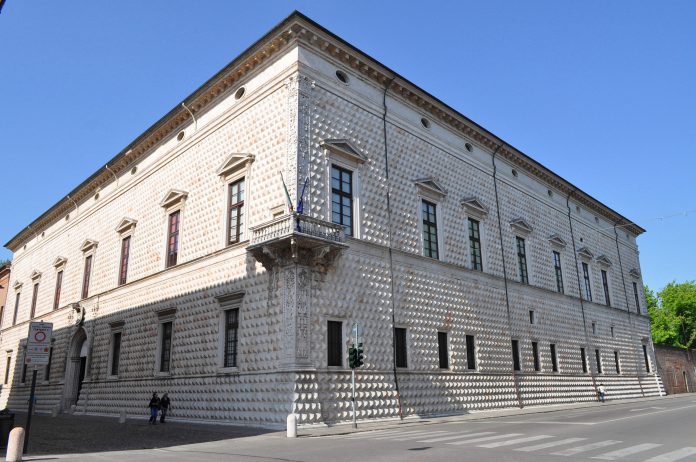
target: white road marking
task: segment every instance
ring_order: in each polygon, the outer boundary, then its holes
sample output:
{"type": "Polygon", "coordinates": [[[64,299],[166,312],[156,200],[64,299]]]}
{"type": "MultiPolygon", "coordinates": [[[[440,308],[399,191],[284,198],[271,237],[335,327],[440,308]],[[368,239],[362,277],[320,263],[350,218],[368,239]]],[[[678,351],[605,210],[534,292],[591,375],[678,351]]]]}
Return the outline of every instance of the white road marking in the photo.
{"type": "Polygon", "coordinates": [[[628,412],[635,412],[645,410],[655,409],[660,410],[667,409],[663,407],[653,406],[653,407],[639,408],[635,409],[632,409],[628,412]]]}
{"type": "Polygon", "coordinates": [[[435,432],[419,430],[417,431],[399,432],[395,434],[383,435],[378,435],[372,439],[389,439],[393,438],[408,439],[412,437],[419,437],[426,436],[433,433],[448,433],[443,431],[433,431],[435,432]]]}
{"type": "Polygon", "coordinates": [[[652,449],[663,445],[661,444],[649,443],[641,444],[610,452],[593,457],[593,459],[610,460],[615,460],[623,457],[641,452],[652,449]]]}
{"type": "Polygon", "coordinates": [[[612,422],[622,420],[650,415],[655,414],[667,412],[678,411],[690,408],[696,407],[696,405],[692,406],[685,406],[677,408],[668,409],[657,411],[642,414],[638,414],[619,418],[596,422],[596,424],[612,422]]]}
{"type": "Polygon", "coordinates": [[[611,440],[608,440],[600,442],[574,447],[562,451],[551,453],[552,455],[567,456],[572,456],[580,453],[589,451],[616,444],[621,443],[621,441],[611,440]]]}
{"type": "Polygon", "coordinates": [[[445,436],[423,440],[418,440],[418,442],[427,443],[432,443],[444,441],[461,438],[467,433],[466,437],[471,437],[487,435],[493,434],[495,432],[488,432],[470,433],[470,431],[464,431],[466,432],[461,432],[449,436],[445,436]]]}
{"type": "Polygon", "coordinates": [[[673,462],[682,459],[691,455],[696,454],[696,447],[685,447],[678,450],[667,453],[648,459],[643,462],[673,462]]]}
{"type": "Polygon", "coordinates": [[[362,432],[353,433],[346,435],[342,435],[346,438],[371,438],[377,436],[388,434],[398,433],[402,433],[402,430],[380,430],[376,431],[362,432]]]}
{"type": "Polygon", "coordinates": [[[513,424],[542,424],[563,425],[595,425],[595,423],[587,422],[578,422],[556,421],[535,421],[532,420],[528,421],[502,421],[498,423],[513,424]]]}
{"type": "Polygon", "coordinates": [[[550,442],[540,444],[521,448],[516,449],[516,451],[521,451],[528,452],[535,451],[548,448],[577,442],[586,440],[586,438],[567,438],[567,439],[550,442]]]}
{"type": "Polygon", "coordinates": [[[443,431],[427,431],[419,433],[407,435],[407,436],[396,435],[388,437],[382,439],[388,439],[396,441],[403,441],[421,437],[425,437],[437,434],[448,434],[451,432],[443,431]]]}
{"type": "Polygon", "coordinates": [[[528,437],[496,442],[477,445],[477,447],[488,448],[495,448],[499,447],[508,446],[520,443],[524,443],[544,439],[552,438],[554,436],[546,435],[538,435],[536,436],[528,437]]]}
{"type": "Polygon", "coordinates": [[[515,433],[507,434],[492,436],[478,438],[470,439],[466,439],[459,441],[447,443],[445,444],[456,445],[461,445],[474,443],[491,440],[517,436],[521,436],[524,434],[515,433]]]}

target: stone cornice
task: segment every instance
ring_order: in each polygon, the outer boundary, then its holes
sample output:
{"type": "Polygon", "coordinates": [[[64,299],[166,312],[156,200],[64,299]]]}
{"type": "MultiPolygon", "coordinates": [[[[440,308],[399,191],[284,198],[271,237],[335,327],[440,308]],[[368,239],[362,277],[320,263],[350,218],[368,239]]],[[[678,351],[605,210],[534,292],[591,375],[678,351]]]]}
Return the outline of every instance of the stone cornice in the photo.
{"type": "MultiPolygon", "coordinates": [[[[286,49],[298,43],[308,46],[341,62],[384,88],[388,84],[391,93],[429,113],[435,118],[491,151],[503,145],[497,152],[508,161],[566,195],[572,195],[574,200],[612,222],[621,225],[636,236],[645,230],[582,191],[534,160],[436,98],[305,16],[296,10],[184,100],[185,105],[194,115],[200,113],[221,96],[238,86],[243,79],[286,49]]],[[[5,244],[8,249],[16,251],[35,234],[31,231],[46,228],[114,179],[114,173],[118,175],[147,154],[192,117],[187,109],[178,103],[174,108],[108,162],[105,167],[101,168],[5,244]]]]}

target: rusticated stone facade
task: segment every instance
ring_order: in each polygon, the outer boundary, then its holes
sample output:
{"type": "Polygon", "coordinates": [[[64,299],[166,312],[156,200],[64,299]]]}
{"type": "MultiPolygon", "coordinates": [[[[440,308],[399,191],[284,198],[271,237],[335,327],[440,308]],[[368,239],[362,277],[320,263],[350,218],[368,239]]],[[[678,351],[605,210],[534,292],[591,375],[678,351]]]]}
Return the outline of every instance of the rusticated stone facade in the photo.
{"type": "Polygon", "coordinates": [[[366,55],[296,12],[265,36],[6,245],[15,252],[9,298],[20,301],[1,320],[8,383],[2,393],[1,402],[15,408],[26,402],[29,383],[22,369],[23,347],[30,317],[55,323],[51,368],[39,372],[38,408],[109,414],[141,414],[152,391],[169,392],[174,404],[172,418],[280,426],[292,411],[303,424],[331,423],[350,419],[351,395],[347,351],[352,323],[361,323],[366,363],[357,373],[358,419],[458,413],[485,409],[595,400],[595,384],[602,380],[612,398],[649,396],[663,392],[655,370],[635,239],[643,230],[366,55]],[[332,205],[334,166],[350,173],[350,236],[346,237],[332,205]],[[422,201],[436,208],[437,255],[424,253],[422,201]],[[469,218],[479,223],[480,271],[472,261],[469,218]],[[288,211],[281,174],[293,206],[302,198],[303,211],[288,211]],[[229,191],[244,179],[243,203],[229,191]],[[513,362],[512,340],[519,346],[519,368],[513,362]],[[405,345],[397,342],[394,328],[404,329],[405,345]],[[243,216],[230,227],[233,208],[243,216]],[[521,261],[520,239],[524,240],[524,265],[521,261]],[[172,241],[178,244],[172,265],[172,241]]]}

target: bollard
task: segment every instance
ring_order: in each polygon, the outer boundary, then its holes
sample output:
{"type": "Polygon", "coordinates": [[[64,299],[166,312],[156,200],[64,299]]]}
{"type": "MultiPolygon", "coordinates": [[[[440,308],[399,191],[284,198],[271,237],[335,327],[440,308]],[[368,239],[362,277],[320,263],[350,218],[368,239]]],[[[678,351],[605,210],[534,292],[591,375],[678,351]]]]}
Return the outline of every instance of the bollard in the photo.
{"type": "Polygon", "coordinates": [[[289,414],[287,418],[287,437],[290,438],[296,438],[297,436],[297,416],[294,414],[289,414]]]}
{"type": "Polygon", "coordinates": [[[126,410],[121,410],[119,418],[119,420],[118,420],[120,424],[124,424],[126,421],[127,413],[126,415],[126,410]]]}
{"type": "Polygon", "coordinates": [[[20,427],[15,427],[10,433],[7,447],[6,460],[8,462],[17,462],[22,460],[25,432],[24,428],[20,427]]]}

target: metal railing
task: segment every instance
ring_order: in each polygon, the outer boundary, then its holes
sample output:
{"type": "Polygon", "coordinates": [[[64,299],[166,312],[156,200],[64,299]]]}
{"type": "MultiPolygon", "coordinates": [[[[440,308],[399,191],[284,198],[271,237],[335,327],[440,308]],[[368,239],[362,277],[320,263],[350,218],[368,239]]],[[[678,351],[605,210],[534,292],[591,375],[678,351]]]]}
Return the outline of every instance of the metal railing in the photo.
{"type": "Polygon", "coordinates": [[[250,246],[279,239],[290,236],[294,234],[314,237],[342,244],[345,242],[344,226],[294,212],[271,221],[251,228],[250,246]]]}

